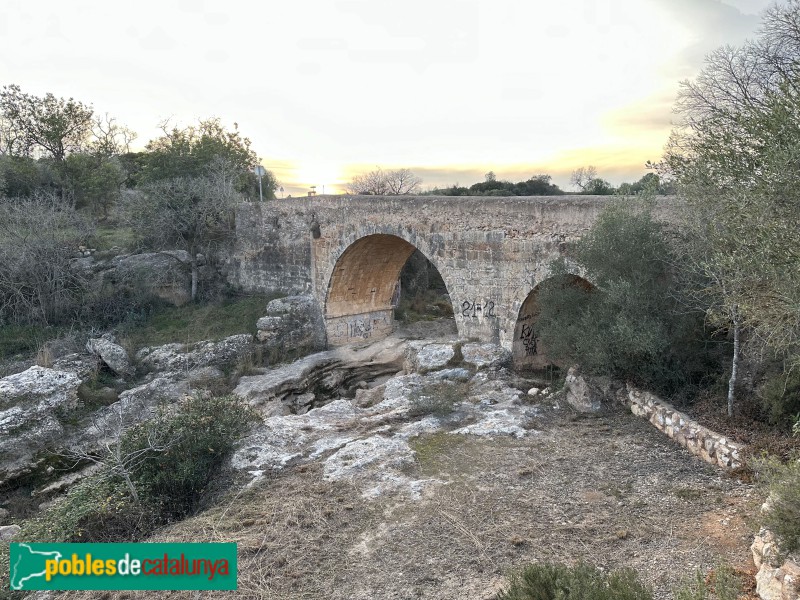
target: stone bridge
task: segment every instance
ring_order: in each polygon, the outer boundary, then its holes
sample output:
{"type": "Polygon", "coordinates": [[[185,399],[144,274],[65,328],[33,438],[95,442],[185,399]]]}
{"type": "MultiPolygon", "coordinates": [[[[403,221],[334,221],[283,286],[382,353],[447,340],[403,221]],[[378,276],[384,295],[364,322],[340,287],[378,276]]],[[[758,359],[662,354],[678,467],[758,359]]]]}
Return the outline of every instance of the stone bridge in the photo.
{"type": "Polygon", "coordinates": [[[535,363],[537,354],[535,332],[536,288],[547,276],[550,262],[564,253],[569,242],[585,234],[609,198],[589,196],[511,197],[374,197],[317,196],[243,205],[237,215],[237,241],[229,265],[229,281],[251,291],[313,294],[323,315],[327,344],[333,346],[383,337],[393,330],[392,298],[401,269],[416,248],[437,268],[448,290],[460,338],[495,342],[514,352],[515,361],[535,363]]]}

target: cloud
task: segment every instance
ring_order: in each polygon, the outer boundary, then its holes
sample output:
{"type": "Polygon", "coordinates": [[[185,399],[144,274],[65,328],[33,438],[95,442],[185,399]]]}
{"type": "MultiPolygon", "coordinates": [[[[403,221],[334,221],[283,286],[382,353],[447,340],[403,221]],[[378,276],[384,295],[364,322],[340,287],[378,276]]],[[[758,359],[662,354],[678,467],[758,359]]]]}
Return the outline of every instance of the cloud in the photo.
{"type": "MultiPolygon", "coordinates": [[[[673,20],[690,32],[693,41],[684,48],[672,63],[665,76],[681,79],[691,78],[702,68],[705,56],[722,45],[741,45],[746,39],[755,37],[760,21],[760,15],[750,12],[744,13],[738,7],[716,0],[656,0],[659,7],[673,20]]],[[[767,7],[767,0],[756,0],[757,5],[767,7]]]]}

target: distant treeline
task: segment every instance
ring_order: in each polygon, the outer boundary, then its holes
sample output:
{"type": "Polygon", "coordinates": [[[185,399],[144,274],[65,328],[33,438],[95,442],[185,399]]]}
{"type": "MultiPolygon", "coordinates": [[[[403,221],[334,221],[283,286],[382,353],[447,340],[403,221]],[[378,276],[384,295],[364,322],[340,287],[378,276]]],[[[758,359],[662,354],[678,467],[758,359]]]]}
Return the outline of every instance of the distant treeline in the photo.
{"type": "MultiPolygon", "coordinates": [[[[576,192],[566,192],[552,182],[552,176],[544,174],[536,175],[524,181],[513,182],[506,180],[498,180],[493,172],[488,172],[483,182],[474,183],[468,187],[461,186],[457,183],[448,187],[431,189],[425,193],[431,195],[454,196],[537,196],[562,195],[576,192]]],[[[584,182],[574,182],[582,190],[576,193],[591,195],[638,195],[646,190],[659,195],[669,195],[675,192],[674,187],[671,182],[662,182],[656,173],[648,173],[634,183],[622,183],[619,187],[615,187],[601,178],[593,177],[584,182]]]]}

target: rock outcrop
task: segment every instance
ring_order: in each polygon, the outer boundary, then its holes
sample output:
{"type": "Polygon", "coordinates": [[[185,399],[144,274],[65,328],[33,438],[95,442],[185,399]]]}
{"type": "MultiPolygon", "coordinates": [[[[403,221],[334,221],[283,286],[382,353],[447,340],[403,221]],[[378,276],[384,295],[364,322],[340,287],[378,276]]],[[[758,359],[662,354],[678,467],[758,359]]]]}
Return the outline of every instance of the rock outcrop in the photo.
{"type": "Polygon", "coordinates": [[[466,343],[461,346],[461,351],[464,363],[472,366],[479,370],[482,369],[493,369],[510,366],[512,357],[511,352],[496,344],[486,343],[466,343]]]}
{"type": "MultiPolygon", "coordinates": [[[[444,431],[451,435],[522,437],[530,434],[538,409],[521,402],[521,392],[483,370],[474,375],[462,367],[427,372],[428,361],[421,362],[423,371],[396,375],[371,389],[358,387],[353,399],[341,398],[296,414],[277,414],[273,408],[309,384],[331,373],[331,365],[341,360],[336,369],[354,363],[342,360],[341,351],[357,354],[362,365],[387,360],[391,353],[382,354],[374,347],[392,343],[389,339],[361,351],[340,349],[311,356],[259,377],[243,379],[235,393],[248,398],[264,415],[264,421],[240,444],[231,461],[233,468],[255,480],[287,466],[320,459],[325,478],[346,480],[361,488],[363,496],[369,498],[389,494],[400,494],[418,498],[437,481],[411,479],[406,468],[416,459],[409,440],[421,434],[444,431]],[[434,414],[419,413],[420,399],[447,392],[441,386],[453,386],[452,409],[434,414]]],[[[409,352],[395,340],[393,366],[409,352]]],[[[440,351],[438,343],[431,356],[440,351]]],[[[422,350],[431,344],[417,345],[422,350]]]]}
{"type": "Polygon", "coordinates": [[[407,344],[405,355],[404,369],[407,371],[425,372],[444,368],[455,356],[454,343],[431,343],[427,341],[412,341],[407,344]]]}
{"type": "Polygon", "coordinates": [[[48,452],[57,448],[64,435],[65,430],[61,419],[66,419],[78,404],[77,390],[80,384],[78,376],[74,373],[34,366],[21,373],[9,376],[0,380],[0,484],[35,470],[47,461],[48,452]]]}
{"type": "Polygon", "coordinates": [[[252,336],[248,334],[240,334],[225,338],[219,341],[206,341],[190,344],[173,343],[155,347],[145,347],[137,352],[136,359],[144,369],[157,372],[188,372],[197,369],[212,366],[219,368],[231,368],[247,358],[254,349],[252,336]]]}

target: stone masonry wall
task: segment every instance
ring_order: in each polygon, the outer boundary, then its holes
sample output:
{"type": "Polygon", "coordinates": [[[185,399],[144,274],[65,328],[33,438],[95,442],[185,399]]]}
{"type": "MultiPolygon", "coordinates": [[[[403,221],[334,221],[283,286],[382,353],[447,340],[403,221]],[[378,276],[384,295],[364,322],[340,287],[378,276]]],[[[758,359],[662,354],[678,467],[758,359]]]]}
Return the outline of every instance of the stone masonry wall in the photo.
{"type": "Polygon", "coordinates": [[[495,198],[491,197],[345,197],[318,196],[243,205],[237,214],[237,242],[229,260],[228,273],[230,282],[252,291],[294,293],[313,293],[323,311],[331,276],[338,260],[347,248],[357,240],[369,234],[387,234],[397,236],[414,245],[434,264],[448,287],[460,336],[494,342],[511,349],[519,310],[530,291],[546,277],[549,263],[565,251],[568,243],[581,237],[589,228],[608,201],[606,197],[580,196],[495,198]]]}
{"type": "Polygon", "coordinates": [[[657,428],[688,450],[708,463],[730,470],[740,468],[743,464],[743,446],[715,432],[704,427],[653,394],[628,387],[626,402],[630,407],[632,413],[647,419],[657,428]]]}

